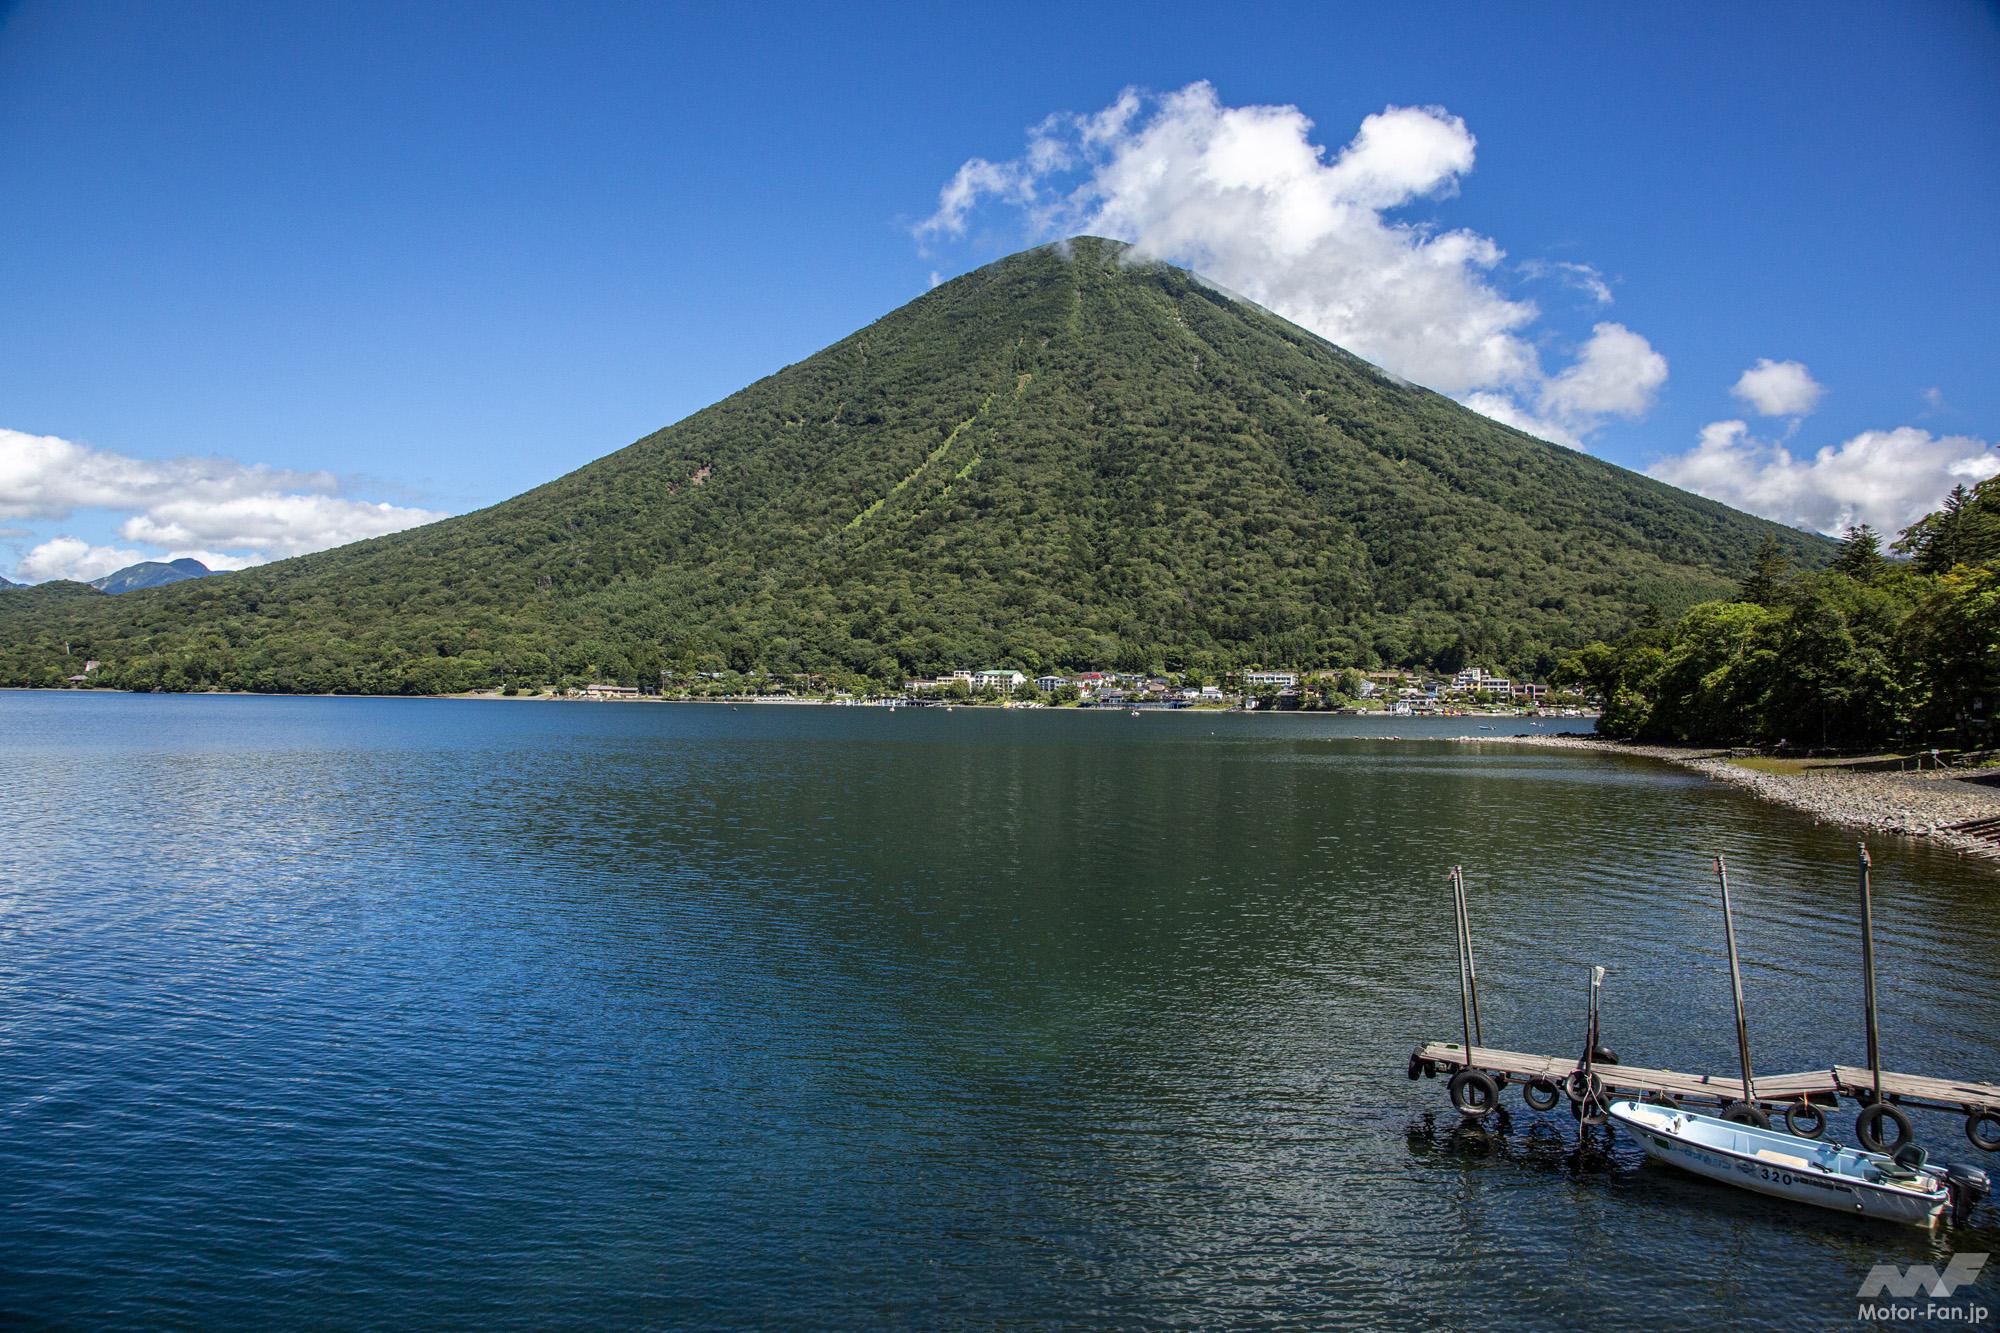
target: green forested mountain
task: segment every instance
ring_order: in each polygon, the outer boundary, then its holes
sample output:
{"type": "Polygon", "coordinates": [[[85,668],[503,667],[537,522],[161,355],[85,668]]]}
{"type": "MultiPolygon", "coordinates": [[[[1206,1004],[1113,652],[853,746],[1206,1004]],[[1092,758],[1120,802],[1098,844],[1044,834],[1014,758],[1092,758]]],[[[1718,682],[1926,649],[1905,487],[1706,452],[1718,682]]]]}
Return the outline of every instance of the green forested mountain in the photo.
{"type": "Polygon", "coordinates": [[[151,587],[155,587],[209,575],[213,572],[199,560],[183,558],[167,562],[143,561],[90,581],[90,586],[111,596],[151,587]]]}
{"type": "Polygon", "coordinates": [[[1086,238],[1017,255],[950,282],[806,360],[561,479],[483,511],[331,551],[119,597],[76,600],[0,593],[0,681],[56,680],[86,654],[105,663],[98,679],[144,687],[436,692],[578,675],[653,681],[661,670],[853,671],[883,678],[951,666],[1224,668],[1245,663],[1482,663],[1519,671],[1548,667],[1559,652],[1730,591],[1768,534],[1802,565],[1823,564],[1828,544],[1497,424],[1431,392],[1399,382],[1313,335],[1165,265],[1121,263],[1122,246],[1086,238]]]}

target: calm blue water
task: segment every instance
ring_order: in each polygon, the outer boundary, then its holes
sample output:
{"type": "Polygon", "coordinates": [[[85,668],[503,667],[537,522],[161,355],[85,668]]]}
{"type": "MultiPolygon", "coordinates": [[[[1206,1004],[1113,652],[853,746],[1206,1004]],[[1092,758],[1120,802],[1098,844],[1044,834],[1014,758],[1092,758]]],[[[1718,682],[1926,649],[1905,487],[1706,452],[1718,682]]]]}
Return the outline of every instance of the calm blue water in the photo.
{"type": "MultiPolygon", "coordinates": [[[[1406,1081],[1404,1061],[1419,1038],[1457,1036],[1446,866],[1467,866],[1491,1041],[1559,1052],[1578,1046],[1587,965],[1608,965],[1607,1038],[1630,1062],[1722,1071],[1734,1061],[1728,990],[1705,853],[1730,851],[1760,1070],[1860,1061],[1850,837],[1664,765],[1431,739],[1482,725],[1346,719],[0,693],[0,1322],[33,1325],[1135,1324],[1434,1327],[1678,1324],[1849,1327],[1867,1268],[2000,1248],[1996,1219],[1933,1239],[1794,1210],[1640,1164],[1630,1144],[1579,1154],[1569,1117],[1525,1112],[1492,1139],[1458,1135],[1440,1083],[1406,1081]]],[[[2000,1078],[2000,873],[1894,840],[1875,843],[1885,1048],[1899,1068],[2000,1078]]],[[[1971,1158],[1954,1119],[1919,1120],[1941,1156],[1971,1158]]]]}

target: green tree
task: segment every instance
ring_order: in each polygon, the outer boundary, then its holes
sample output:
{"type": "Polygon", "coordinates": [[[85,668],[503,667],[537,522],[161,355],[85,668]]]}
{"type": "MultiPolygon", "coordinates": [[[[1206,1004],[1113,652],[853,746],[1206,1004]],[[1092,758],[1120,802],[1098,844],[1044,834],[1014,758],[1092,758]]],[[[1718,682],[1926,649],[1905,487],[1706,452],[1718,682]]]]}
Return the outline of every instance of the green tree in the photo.
{"type": "Polygon", "coordinates": [[[1868,523],[1847,527],[1831,567],[1835,571],[1863,583],[1871,582],[1882,574],[1886,566],[1879,535],[1868,523]]]}
{"type": "Polygon", "coordinates": [[[1991,743],[2000,709],[2000,562],[1975,567],[1960,565],[1947,572],[1909,620],[1905,630],[1908,655],[1915,662],[1924,692],[1924,716],[1932,736],[1950,736],[1965,744],[1991,743]]]}
{"type": "Polygon", "coordinates": [[[1758,550],[1751,571],[1740,584],[1740,600],[1768,607],[1777,603],[1796,572],[1796,567],[1774,534],[1766,533],[1758,550]]]}

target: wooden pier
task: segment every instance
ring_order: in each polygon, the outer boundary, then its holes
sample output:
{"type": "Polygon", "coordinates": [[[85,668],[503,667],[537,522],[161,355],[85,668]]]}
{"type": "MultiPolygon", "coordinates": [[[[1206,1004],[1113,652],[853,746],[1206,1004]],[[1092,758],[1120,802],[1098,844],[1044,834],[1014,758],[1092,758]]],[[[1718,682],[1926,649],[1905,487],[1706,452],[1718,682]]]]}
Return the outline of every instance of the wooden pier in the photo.
{"type": "Polygon", "coordinates": [[[1449,877],[1458,954],[1463,1041],[1426,1041],[1415,1048],[1408,1062],[1409,1078],[1448,1076],[1452,1105],[1471,1122],[1498,1109],[1501,1090],[1516,1084],[1529,1108],[1548,1112],[1566,1098],[1581,1125],[1602,1124],[1614,1098],[1718,1109],[1724,1118],[1762,1126],[1779,1114],[1792,1134],[1816,1139],[1827,1131],[1826,1112],[1847,1098],[1859,1104],[1854,1133],[1864,1149],[1891,1153],[1914,1141],[1914,1127],[1902,1106],[1960,1114],[1970,1143],[1987,1152],[2000,1152],[2000,1085],[1896,1073],[1882,1069],[1876,1005],[1870,861],[1865,845],[1858,848],[1867,1067],[1834,1066],[1821,1070],[1757,1077],[1752,1072],[1726,865],[1719,854],[1714,859],[1728,951],[1740,1070],[1736,1077],[1625,1065],[1600,1042],[1598,997],[1605,970],[1593,968],[1583,1052],[1577,1059],[1519,1052],[1484,1045],[1466,890],[1462,869],[1453,866],[1449,877]]]}
{"type": "MultiPolygon", "coordinates": [[[[1754,1080],[1754,1097],[1746,1097],[1741,1079],[1593,1061],[1590,1070],[1599,1080],[1603,1096],[1666,1102],[1677,1105],[1722,1107],[1746,1101],[1767,1111],[1781,1111],[1802,1100],[1823,1106],[1836,1105],[1840,1089],[1833,1070],[1763,1077],[1754,1080]]],[[[1478,1047],[1469,1052],[1459,1043],[1427,1042],[1419,1046],[1411,1059],[1419,1074],[1435,1077],[1438,1073],[1472,1069],[1510,1083],[1531,1083],[1539,1079],[1563,1088],[1584,1069],[1579,1060],[1478,1047]]]]}
{"type": "MultiPolygon", "coordinates": [[[[1410,1058],[1411,1077],[1448,1077],[1467,1069],[1487,1076],[1499,1089],[1514,1084],[1542,1088],[1545,1101],[1557,1093],[1582,1106],[1570,1089],[1592,1093],[1587,1079],[1596,1075],[1596,1098],[1660,1102],[1678,1106],[1727,1109],[1739,1105],[1754,1106],[1768,1118],[1783,1117],[1795,1131],[1812,1138],[1824,1132],[1823,1113],[1847,1099],[1864,1109],[1876,1103],[1874,1072],[1854,1066],[1756,1077],[1747,1096],[1742,1079],[1593,1061],[1587,1071],[1579,1060],[1484,1047],[1465,1048],[1461,1043],[1433,1041],[1419,1045],[1410,1058]],[[1572,1085],[1580,1073],[1587,1082],[1572,1085]]],[[[2000,1085],[1897,1073],[1881,1071],[1881,1101],[1888,1105],[1962,1115],[1968,1140],[1985,1151],[2000,1151],[2000,1085]]],[[[1477,1103],[1461,1110],[1477,1111],[1477,1103]]]]}

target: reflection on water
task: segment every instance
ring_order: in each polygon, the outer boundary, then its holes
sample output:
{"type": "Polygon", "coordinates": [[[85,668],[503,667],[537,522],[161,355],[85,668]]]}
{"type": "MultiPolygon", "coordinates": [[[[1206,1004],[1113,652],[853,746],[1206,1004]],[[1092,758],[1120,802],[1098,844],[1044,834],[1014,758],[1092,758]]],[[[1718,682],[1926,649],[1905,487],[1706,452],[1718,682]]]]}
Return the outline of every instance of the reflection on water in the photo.
{"type": "MultiPolygon", "coordinates": [[[[1586,967],[1607,965],[1606,1036],[1633,1063],[1726,1070],[1735,1058],[1722,941],[1704,856],[1729,851],[1760,1070],[1860,1060],[1849,837],[1649,762],[1444,741],[1471,726],[1342,719],[0,694],[0,761],[10,825],[0,849],[0,1175],[14,1184],[0,1251],[0,1311],[65,1322],[753,1322],[995,1321],[1461,1325],[1497,1312],[1524,1325],[1633,1324],[1661,1310],[1819,1326],[1846,1321],[1868,1266],[2000,1244],[1991,1226],[1934,1240],[1810,1215],[1643,1165],[1634,1146],[1519,1107],[1491,1133],[1460,1128],[1438,1084],[1403,1076],[1414,1043],[1456,1033],[1447,864],[1467,866],[1489,1039],[1518,1049],[1567,1051],[1579,1042],[1586,967]]],[[[1875,845],[1885,1052],[1898,1068],[1994,1078],[1999,875],[1910,842],[1875,845]]],[[[1919,1121],[1944,1156],[1967,1156],[1955,1122],[1919,1121]]]]}

